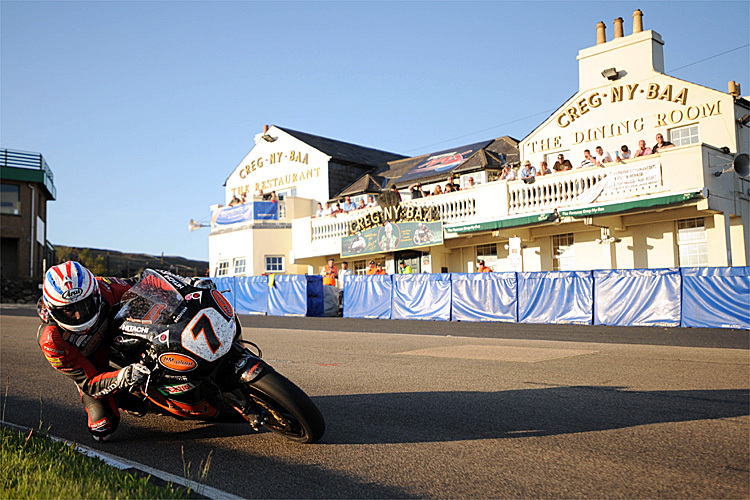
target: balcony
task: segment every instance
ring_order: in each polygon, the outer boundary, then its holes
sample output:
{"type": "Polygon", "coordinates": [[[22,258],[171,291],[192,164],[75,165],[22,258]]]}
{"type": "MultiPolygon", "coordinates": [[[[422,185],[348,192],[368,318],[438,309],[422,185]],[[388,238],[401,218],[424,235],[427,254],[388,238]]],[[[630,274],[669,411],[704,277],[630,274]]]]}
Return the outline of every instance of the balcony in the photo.
{"type": "MultiPolygon", "coordinates": [[[[716,177],[714,173],[730,166],[734,157],[710,146],[695,144],[669,149],[661,153],[605,167],[591,167],[538,177],[530,184],[519,181],[489,183],[472,189],[403,202],[409,204],[434,206],[441,213],[446,239],[469,233],[518,226],[551,223],[562,217],[581,217],[668,205],[694,199],[709,199],[705,208],[739,214],[739,199],[750,187],[750,179],[739,179],[732,171],[716,177]]],[[[291,221],[295,260],[339,254],[341,250],[341,238],[348,235],[348,225],[353,220],[380,209],[370,208],[334,217],[316,218],[305,217],[291,221]]]]}
{"type": "Polygon", "coordinates": [[[41,154],[17,150],[0,149],[0,165],[3,179],[34,182],[44,185],[49,195],[52,200],[56,199],[56,189],[54,185],[54,176],[48,164],[41,154]]]}

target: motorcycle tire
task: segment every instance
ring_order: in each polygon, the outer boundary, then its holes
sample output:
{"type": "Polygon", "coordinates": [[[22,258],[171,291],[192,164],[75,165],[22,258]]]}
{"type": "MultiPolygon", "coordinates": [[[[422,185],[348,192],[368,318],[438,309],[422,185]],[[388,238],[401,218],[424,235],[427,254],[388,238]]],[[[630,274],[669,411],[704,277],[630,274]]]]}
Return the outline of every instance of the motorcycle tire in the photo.
{"type": "Polygon", "coordinates": [[[310,444],[319,440],[325,432],[325,423],[323,415],[306,393],[282,375],[274,371],[265,373],[251,382],[242,385],[246,396],[259,406],[265,410],[267,420],[262,424],[265,428],[290,440],[297,442],[310,444]]]}

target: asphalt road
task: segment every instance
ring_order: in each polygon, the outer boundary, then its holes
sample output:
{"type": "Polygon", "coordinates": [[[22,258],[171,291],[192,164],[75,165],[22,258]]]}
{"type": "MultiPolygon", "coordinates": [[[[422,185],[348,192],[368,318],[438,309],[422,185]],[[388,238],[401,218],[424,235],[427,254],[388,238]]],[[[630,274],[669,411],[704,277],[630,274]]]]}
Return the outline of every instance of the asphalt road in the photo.
{"type": "Polygon", "coordinates": [[[35,342],[37,323],[29,308],[1,308],[0,371],[4,420],[49,431],[53,434],[179,475],[197,478],[201,464],[210,458],[206,484],[246,498],[750,498],[750,354],[747,331],[469,324],[306,318],[243,317],[244,337],[258,343],[272,366],[309,392],[326,417],[328,429],[319,445],[297,445],[267,433],[253,434],[242,424],[207,425],[150,415],[140,419],[127,416],[110,443],[93,443],[85,428],[85,418],[74,385],[47,364],[35,342]]]}

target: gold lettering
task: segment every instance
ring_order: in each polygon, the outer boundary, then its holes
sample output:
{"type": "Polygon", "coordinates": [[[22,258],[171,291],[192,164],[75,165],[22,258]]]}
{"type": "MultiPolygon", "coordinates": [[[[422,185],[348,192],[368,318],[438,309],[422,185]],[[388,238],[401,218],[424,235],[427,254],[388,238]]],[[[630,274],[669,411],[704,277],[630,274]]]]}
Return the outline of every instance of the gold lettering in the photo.
{"type": "Polygon", "coordinates": [[[697,119],[700,115],[701,110],[698,107],[694,106],[689,106],[686,110],[686,115],[689,120],[693,120],[697,119]],[[694,113],[691,117],[691,111],[695,112],[694,113]]]}
{"type": "Polygon", "coordinates": [[[677,124],[678,123],[682,120],[683,116],[683,114],[681,110],[674,110],[672,111],[671,111],[669,116],[670,120],[673,124],[677,124]]]}
{"type": "Polygon", "coordinates": [[[599,107],[602,103],[602,101],[597,91],[588,98],[588,103],[592,108],[596,108],[599,107]]]}
{"type": "Polygon", "coordinates": [[[308,164],[308,153],[305,153],[305,154],[302,160],[301,159],[301,163],[308,164]]]}
{"type": "Polygon", "coordinates": [[[648,88],[647,95],[647,99],[655,99],[658,95],[659,89],[659,85],[655,83],[651,83],[648,88]]]}
{"type": "Polygon", "coordinates": [[[658,98],[660,100],[666,100],[671,101],[672,99],[672,85],[668,84],[658,98]]]}
{"type": "Polygon", "coordinates": [[[578,116],[576,108],[568,108],[566,111],[571,123],[575,121],[575,120],[580,117],[578,116]]]}
{"type": "Polygon", "coordinates": [[[294,174],[293,172],[292,183],[296,183],[297,181],[297,175],[299,175],[295,172],[294,174]]]}
{"type": "Polygon", "coordinates": [[[720,101],[715,102],[715,107],[706,103],[702,105],[703,109],[703,117],[707,117],[721,114],[720,109],[720,101]]]}
{"type": "Polygon", "coordinates": [[[381,211],[375,211],[377,212],[373,212],[371,216],[372,216],[373,225],[378,225],[382,224],[383,220],[382,219],[382,215],[383,215],[381,211]]]}
{"type": "Polygon", "coordinates": [[[584,134],[581,132],[575,132],[574,135],[574,146],[583,142],[585,138],[584,134]]]}
{"type": "Polygon", "coordinates": [[[634,130],[639,132],[643,131],[644,127],[644,119],[642,118],[636,118],[638,119],[634,120],[633,125],[634,130]]]}
{"type": "Polygon", "coordinates": [[[638,87],[639,84],[635,83],[637,84],[631,85],[627,85],[628,95],[628,100],[632,101],[634,97],[635,92],[638,87]]]}
{"type": "Polygon", "coordinates": [[[673,102],[684,105],[686,105],[688,90],[687,88],[683,88],[680,92],[675,98],[673,102]]]}
{"type": "Polygon", "coordinates": [[[668,125],[667,124],[665,120],[666,118],[666,114],[664,113],[659,113],[655,114],[657,122],[656,127],[660,127],[668,125]]]}
{"type": "Polygon", "coordinates": [[[567,117],[565,113],[561,113],[558,117],[557,119],[557,123],[559,127],[564,128],[570,125],[570,121],[567,121],[567,117]],[[565,122],[563,125],[563,120],[565,120],[565,122]]]}
{"type": "Polygon", "coordinates": [[[244,179],[246,177],[246,173],[244,169],[242,170],[240,170],[239,175],[241,179],[244,179]]]}
{"type": "Polygon", "coordinates": [[[624,87],[621,86],[617,87],[612,87],[611,97],[611,101],[612,103],[617,102],[621,102],[623,97],[623,88],[624,87]]]}
{"type": "Polygon", "coordinates": [[[579,113],[580,111],[581,115],[586,114],[589,110],[587,107],[585,98],[581,99],[577,102],[579,113]]]}

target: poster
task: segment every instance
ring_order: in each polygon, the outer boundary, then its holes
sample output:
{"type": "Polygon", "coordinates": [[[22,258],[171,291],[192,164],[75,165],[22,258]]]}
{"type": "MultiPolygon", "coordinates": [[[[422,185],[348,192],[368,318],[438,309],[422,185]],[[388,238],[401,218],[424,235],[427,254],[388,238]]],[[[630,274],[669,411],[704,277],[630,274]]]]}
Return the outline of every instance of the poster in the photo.
{"type": "Polygon", "coordinates": [[[387,222],[382,225],[370,228],[350,236],[342,237],[341,257],[349,257],[417,248],[443,244],[442,222],[436,221],[434,222],[387,222]]]}

